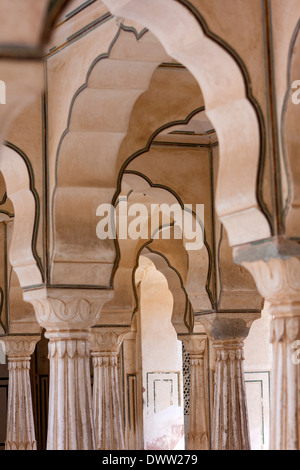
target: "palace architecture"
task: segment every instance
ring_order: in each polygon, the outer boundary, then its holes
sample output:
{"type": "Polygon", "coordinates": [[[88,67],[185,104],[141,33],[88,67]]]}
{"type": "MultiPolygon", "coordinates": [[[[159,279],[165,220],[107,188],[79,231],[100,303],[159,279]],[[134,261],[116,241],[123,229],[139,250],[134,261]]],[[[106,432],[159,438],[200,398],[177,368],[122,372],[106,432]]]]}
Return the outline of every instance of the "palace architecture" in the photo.
{"type": "Polygon", "coordinates": [[[0,387],[0,449],[15,450],[300,450],[300,217],[300,85],[300,0],[0,0],[0,387]]]}

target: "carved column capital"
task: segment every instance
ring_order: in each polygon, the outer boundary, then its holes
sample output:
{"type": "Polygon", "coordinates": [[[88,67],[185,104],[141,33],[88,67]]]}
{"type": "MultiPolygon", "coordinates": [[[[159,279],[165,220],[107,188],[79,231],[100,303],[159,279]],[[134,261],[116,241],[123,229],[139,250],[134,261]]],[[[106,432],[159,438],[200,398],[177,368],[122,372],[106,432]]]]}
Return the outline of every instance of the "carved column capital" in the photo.
{"type": "Polygon", "coordinates": [[[232,361],[237,360],[239,361],[244,360],[244,356],[243,343],[236,343],[228,346],[227,347],[221,344],[214,344],[213,347],[214,347],[216,352],[215,357],[215,361],[228,361],[226,360],[232,361]]]}
{"type": "Polygon", "coordinates": [[[2,343],[4,351],[8,358],[14,360],[29,360],[35,349],[36,344],[40,339],[40,335],[34,336],[25,335],[19,336],[10,335],[0,339],[1,344],[2,343]]]}
{"type": "Polygon", "coordinates": [[[182,341],[186,350],[189,354],[191,356],[203,356],[205,352],[206,346],[206,342],[207,338],[206,335],[194,334],[179,334],[178,336],[178,340],[182,341]]]}
{"type": "Polygon", "coordinates": [[[297,257],[289,257],[279,258],[271,258],[268,260],[258,260],[251,262],[243,262],[242,265],[251,273],[262,296],[271,303],[281,303],[285,298],[290,302],[291,300],[300,301],[300,259],[297,257]]]}
{"type": "Polygon", "coordinates": [[[94,327],[91,331],[90,343],[91,351],[93,356],[99,355],[103,356],[111,354],[117,355],[125,335],[130,332],[130,327],[94,327]]]}
{"type": "Polygon", "coordinates": [[[204,356],[205,356],[207,339],[206,335],[200,334],[182,334],[177,337],[182,341],[186,350],[190,357],[190,396],[189,419],[189,423],[186,446],[187,450],[209,450],[209,421],[208,417],[209,413],[208,402],[208,379],[206,371],[204,356]]]}
{"type": "Polygon", "coordinates": [[[35,291],[29,291],[24,293],[24,299],[32,304],[35,310],[37,319],[40,325],[50,331],[77,329],[87,329],[95,325],[99,318],[102,307],[106,302],[112,298],[113,292],[109,290],[95,290],[95,291],[83,289],[42,289],[35,291]]]}
{"type": "Polygon", "coordinates": [[[216,346],[220,343],[223,348],[225,344],[235,344],[240,341],[241,345],[248,335],[253,322],[259,318],[261,314],[257,312],[235,312],[231,313],[215,313],[202,315],[199,320],[204,326],[207,336],[216,346]]]}

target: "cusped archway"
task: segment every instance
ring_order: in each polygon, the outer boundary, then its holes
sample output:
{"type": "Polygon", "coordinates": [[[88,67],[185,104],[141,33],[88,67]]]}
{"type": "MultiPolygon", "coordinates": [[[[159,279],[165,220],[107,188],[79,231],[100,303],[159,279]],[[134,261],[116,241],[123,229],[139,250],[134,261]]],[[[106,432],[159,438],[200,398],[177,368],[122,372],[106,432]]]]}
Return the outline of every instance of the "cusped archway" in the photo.
{"type": "Polygon", "coordinates": [[[228,233],[231,246],[262,239],[270,236],[270,228],[267,220],[260,208],[256,195],[256,187],[260,150],[260,124],[256,110],[249,98],[249,91],[240,65],[229,52],[205,34],[198,18],[184,2],[169,0],[103,0],[113,14],[132,19],[145,26],[159,39],[169,55],[185,66],[196,78],[203,93],[207,113],[217,132],[220,144],[220,162],[216,203],[217,212],[228,233]],[[235,129],[236,140],[231,138],[232,129],[235,129]]]}

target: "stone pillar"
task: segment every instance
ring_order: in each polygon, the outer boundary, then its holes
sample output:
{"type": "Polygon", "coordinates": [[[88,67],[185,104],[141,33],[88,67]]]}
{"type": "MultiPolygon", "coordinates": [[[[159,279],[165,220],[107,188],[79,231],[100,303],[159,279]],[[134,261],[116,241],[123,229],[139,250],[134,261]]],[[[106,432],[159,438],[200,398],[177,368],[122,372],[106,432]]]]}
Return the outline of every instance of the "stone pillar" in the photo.
{"type": "Polygon", "coordinates": [[[91,346],[94,371],[93,396],[93,401],[95,424],[96,446],[97,450],[125,450],[124,426],[121,395],[120,397],[121,387],[118,366],[118,354],[124,335],[130,331],[128,328],[97,328],[92,329],[91,346]]]}
{"type": "Polygon", "coordinates": [[[34,291],[25,293],[26,299],[33,304],[39,324],[46,329],[45,335],[49,340],[50,380],[47,444],[47,450],[90,450],[95,449],[94,421],[92,410],[92,399],[90,365],[90,346],[89,342],[91,328],[96,322],[99,317],[102,306],[109,298],[108,293],[104,291],[64,290],[50,289],[45,293],[42,289],[41,293],[34,291]]]}
{"type": "Polygon", "coordinates": [[[57,450],[78,449],[85,450],[94,449],[94,436],[91,393],[90,383],[89,348],[89,332],[81,330],[73,332],[61,332],[51,333],[47,332],[45,335],[49,340],[50,379],[48,424],[47,447],[48,450],[59,449],[57,450]]]}
{"type": "Polygon", "coordinates": [[[245,262],[243,264],[252,274],[260,292],[269,304],[268,309],[272,317],[271,328],[271,340],[273,347],[272,383],[271,390],[271,427],[270,446],[272,450],[300,450],[300,356],[299,352],[300,346],[300,259],[296,257],[285,257],[285,259],[279,258],[272,258],[267,261],[260,260],[249,263],[245,262]]]}
{"type": "Polygon", "coordinates": [[[212,450],[250,450],[250,440],[247,409],[243,364],[244,356],[243,350],[244,344],[244,340],[248,335],[251,324],[255,319],[259,318],[259,314],[237,313],[227,314],[216,314],[204,315],[201,319],[207,334],[212,343],[215,354],[214,402],[213,407],[212,432],[212,450]]]}
{"type": "Polygon", "coordinates": [[[37,445],[35,435],[30,377],[29,373],[30,367],[30,360],[36,345],[40,338],[39,336],[27,336],[8,336],[1,339],[8,361],[9,377],[7,415],[7,432],[5,446],[5,450],[37,450],[37,445]]]}
{"type": "Polygon", "coordinates": [[[186,447],[187,450],[209,450],[209,407],[208,392],[207,373],[205,365],[206,336],[200,335],[194,335],[178,335],[178,339],[182,341],[186,350],[190,356],[190,399],[189,420],[189,424],[186,447]]]}

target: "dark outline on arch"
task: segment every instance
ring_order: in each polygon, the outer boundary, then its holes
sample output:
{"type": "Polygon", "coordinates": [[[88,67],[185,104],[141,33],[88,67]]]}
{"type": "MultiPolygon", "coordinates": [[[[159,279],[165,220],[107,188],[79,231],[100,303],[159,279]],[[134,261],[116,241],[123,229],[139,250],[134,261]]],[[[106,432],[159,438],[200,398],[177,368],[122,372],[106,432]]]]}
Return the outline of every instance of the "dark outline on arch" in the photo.
{"type": "MultiPolygon", "coordinates": [[[[191,314],[192,310],[190,302],[186,291],[183,282],[182,278],[178,270],[171,265],[167,257],[162,253],[152,249],[148,246],[153,242],[152,238],[142,245],[142,246],[138,251],[136,258],[136,263],[132,271],[132,285],[133,289],[134,297],[136,304],[132,314],[131,321],[138,309],[139,305],[139,300],[137,295],[135,279],[135,274],[139,266],[139,259],[144,248],[148,249],[151,253],[156,254],[162,257],[166,262],[170,269],[171,269],[176,273],[178,277],[183,291],[186,298],[186,303],[184,317],[184,323],[190,334],[193,330],[194,324],[194,316],[191,314]],[[192,324],[188,324],[188,319],[191,320],[192,324]]],[[[160,230],[161,226],[157,229],[160,230]]],[[[159,272],[161,271],[156,268],[159,272]]]]}
{"type": "Polygon", "coordinates": [[[257,117],[260,135],[260,152],[258,166],[256,188],[256,196],[258,204],[268,223],[272,234],[274,230],[274,228],[272,221],[272,216],[263,198],[263,186],[264,170],[266,162],[266,128],[264,116],[261,108],[258,102],[252,92],[252,86],[250,76],[243,60],[231,46],[220,37],[210,30],[206,21],[197,8],[188,0],[173,0],[179,3],[192,13],[207,37],[215,42],[227,52],[229,53],[236,63],[242,74],[244,81],[247,98],[252,105],[257,117]]]}
{"type": "Polygon", "coordinates": [[[33,195],[35,203],[35,215],[31,246],[32,252],[43,281],[44,283],[44,274],[45,276],[43,265],[41,260],[37,252],[37,240],[40,218],[40,202],[37,190],[36,191],[35,184],[34,173],[29,159],[25,153],[22,150],[12,143],[6,140],[3,144],[7,147],[13,150],[21,157],[25,164],[28,172],[30,186],[30,190],[33,195]]]}
{"type": "MultiPolygon", "coordinates": [[[[8,211],[1,209],[0,208],[0,213],[7,215],[10,218],[14,218],[14,213],[12,213],[8,211]]],[[[0,202],[0,206],[4,205],[6,202],[8,198],[7,196],[7,192],[5,190],[2,200],[0,202]]]]}
{"type": "Polygon", "coordinates": [[[284,227],[286,220],[289,210],[289,204],[291,201],[292,194],[291,193],[291,179],[290,174],[289,161],[286,149],[285,129],[288,104],[290,98],[291,88],[291,73],[292,65],[293,53],[298,37],[300,34],[300,18],[294,30],[290,43],[288,55],[287,76],[287,88],[283,104],[281,116],[281,138],[283,159],[288,182],[288,192],[286,200],[284,206],[283,211],[284,227]]]}
{"type": "MultiPolygon", "coordinates": [[[[212,274],[213,258],[211,250],[206,238],[206,232],[201,220],[197,220],[201,226],[203,236],[203,240],[208,256],[208,271],[206,281],[206,286],[205,286],[212,308],[214,308],[215,304],[212,293],[209,288],[212,278],[212,274]]],[[[168,187],[164,185],[158,184],[153,183],[147,176],[140,172],[133,170],[124,170],[123,174],[133,174],[138,176],[144,179],[148,183],[151,188],[156,188],[165,190],[172,194],[176,199],[181,207],[182,210],[184,210],[184,204],[181,199],[175,191],[168,187]]],[[[192,210],[193,217],[197,218],[197,214],[192,210]]],[[[162,227],[158,228],[160,229],[156,229],[156,232],[160,230],[162,227]]]]}
{"type": "MultiPolygon", "coordinates": [[[[121,191],[121,186],[123,175],[125,171],[127,166],[136,158],[145,153],[149,151],[153,141],[158,134],[167,129],[176,125],[187,125],[194,116],[200,112],[205,111],[205,106],[200,106],[202,107],[197,108],[190,113],[188,115],[185,119],[178,120],[167,123],[161,126],[154,131],[149,138],[145,146],[135,152],[124,161],[119,171],[117,179],[117,188],[112,200],[112,205],[115,206],[121,191]]],[[[118,247],[116,251],[116,256],[111,278],[111,282],[112,282],[115,272],[118,268],[120,252],[118,247]]],[[[168,188],[171,193],[173,191],[168,188]]]]}
{"type": "MultiPolygon", "coordinates": [[[[106,53],[102,53],[97,57],[93,61],[88,70],[86,76],[85,83],[79,87],[73,96],[69,108],[67,126],[60,138],[56,153],[55,164],[55,183],[53,193],[51,197],[51,212],[52,230],[53,240],[55,240],[55,232],[54,211],[55,205],[54,203],[56,192],[58,186],[57,182],[58,178],[58,163],[60,150],[65,137],[69,131],[71,118],[74,104],[77,98],[81,92],[88,88],[88,81],[91,73],[93,69],[100,60],[109,58],[112,49],[120,35],[121,31],[129,32],[134,34],[138,42],[148,30],[145,27],[139,34],[135,29],[135,28],[124,25],[121,23],[119,26],[118,30],[109,46],[109,47],[106,53]]],[[[48,258],[50,261],[50,266],[47,267],[47,278],[51,268],[53,253],[51,256],[50,252],[48,258]]],[[[110,280],[110,286],[98,286],[94,288],[108,289],[112,287],[112,283],[110,280]]],[[[119,247],[115,239],[114,241],[115,249],[118,256],[119,256],[119,247]]],[[[87,288],[90,286],[83,286],[83,288],[87,288]]],[[[48,278],[47,282],[51,280],[48,278]]],[[[51,287],[53,285],[50,283],[51,287]]]]}

